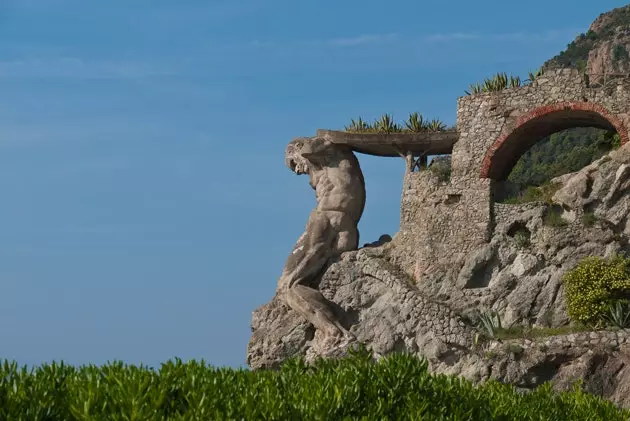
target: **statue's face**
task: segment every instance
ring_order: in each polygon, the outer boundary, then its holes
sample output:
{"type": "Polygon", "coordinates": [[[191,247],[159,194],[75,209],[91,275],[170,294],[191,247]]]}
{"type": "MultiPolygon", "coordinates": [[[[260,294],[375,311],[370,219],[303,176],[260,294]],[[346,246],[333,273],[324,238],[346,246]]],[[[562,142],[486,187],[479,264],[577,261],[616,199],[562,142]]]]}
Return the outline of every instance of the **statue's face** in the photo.
{"type": "Polygon", "coordinates": [[[310,138],[296,138],[288,144],[285,154],[285,161],[287,166],[294,172],[299,175],[304,174],[308,174],[309,170],[309,161],[301,155],[301,152],[305,145],[305,144],[309,142],[310,138]]]}

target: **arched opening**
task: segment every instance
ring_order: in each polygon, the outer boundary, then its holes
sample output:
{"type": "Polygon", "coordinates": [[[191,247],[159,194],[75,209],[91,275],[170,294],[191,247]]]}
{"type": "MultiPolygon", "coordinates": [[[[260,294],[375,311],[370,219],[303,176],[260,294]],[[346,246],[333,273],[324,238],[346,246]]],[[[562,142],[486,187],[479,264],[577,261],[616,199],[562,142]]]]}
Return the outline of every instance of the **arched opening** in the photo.
{"type": "Polygon", "coordinates": [[[577,103],[562,103],[538,108],[520,117],[512,131],[499,137],[487,152],[482,164],[481,177],[501,181],[506,180],[514,167],[525,152],[542,139],[564,130],[576,128],[595,128],[618,133],[620,145],[628,141],[627,131],[620,120],[602,107],[596,104],[585,102],[577,103]]]}

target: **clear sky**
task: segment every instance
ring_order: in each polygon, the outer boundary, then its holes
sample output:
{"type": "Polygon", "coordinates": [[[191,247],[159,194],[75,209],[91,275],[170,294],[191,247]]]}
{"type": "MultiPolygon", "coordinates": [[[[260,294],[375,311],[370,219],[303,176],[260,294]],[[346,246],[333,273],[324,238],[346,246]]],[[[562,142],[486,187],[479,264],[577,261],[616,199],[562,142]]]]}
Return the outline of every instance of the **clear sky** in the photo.
{"type": "MultiPolygon", "coordinates": [[[[560,51],[600,13],[625,4],[612,0],[436,1],[154,0],[0,0],[0,356],[28,365],[63,360],[71,364],[101,364],[114,359],[155,366],[172,357],[203,359],[215,365],[244,365],[252,310],[272,298],[281,269],[315,202],[306,177],[295,176],[283,164],[284,147],[293,137],[314,135],[316,128],[341,128],[357,115],[370,120],[387,111],[402,120],[413,110],[454,124],[457,98],[471,83],[502,70],[524,76],[560,51]]],[[[359,156],[367,180],[367,208],[360,225],[361,244],[398,231],[403,160],[359,156]]]]}

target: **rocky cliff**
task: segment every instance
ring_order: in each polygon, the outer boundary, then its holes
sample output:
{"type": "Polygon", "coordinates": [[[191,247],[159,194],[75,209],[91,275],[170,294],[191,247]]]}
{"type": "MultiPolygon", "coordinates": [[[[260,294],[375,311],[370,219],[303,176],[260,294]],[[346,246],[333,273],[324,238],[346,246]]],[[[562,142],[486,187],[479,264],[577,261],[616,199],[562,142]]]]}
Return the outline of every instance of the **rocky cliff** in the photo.
{"type": "MultiPolygon", "coordinates": [[[[512,383],[523,388],[531,388],[551,379],[559,388],[568,388],[577,379],[584,380],[586,389],[630,407],[630,331],[576,333],[544,338],[515,340],[473,346],[475,331],[468,315],[481,309],[495,309],[508,325],[561,326],[568,322],[563,296],[562,275],[582,258],[588,256],[607,256],[627,249],[630,230],[628,215],[630,206],[630,144],[609,154],[578,172],[553,180],[563,186],[552,197],[565,223],[552,226],[544,221],[554,205],[543,203],[499,206],[497,214],[498,229],[489,244],[470,254],[463,268],[446,276],[417,283],[392,264],[390,256],[397,246],[396,236],[391,243],[345,253],[326,268],[318,285],[325,297],[338,305],[338,315],[362,344],[368,344],[378,356],[394,352],[407,352],[428,358],[435,372],[461,375],[478,382],[493,378],[512,383]],[[586,206],[598,219],[592,226],[586,226],[577,215],[586,206]],[[490,285],[492,293],[481,295],[476,288],[462,289],[467,284],[490,285]],[[518,238],[518,232],[526,234],[527,241],[518,238]]],[[[276,297],[253,313],[253,333],[248,349],[248,364],[253,368],[270,368],[293,356],[302,355],[309,359],[329,355],[330,350],[321,348],[317,331],[276,297]]]]}
{"type": "Polygon", "coordinates": [[[630,69],[630,6],[625,6],[600,15],[592,24],[587,32],[578,36],[573,42],[568,45],[567,49],[546,63],[545,67],[549,68],[558,67],[569,67],[584,70],[590,75],[593,82],[602,80],[604,74],[627,73],[630,69]]]}

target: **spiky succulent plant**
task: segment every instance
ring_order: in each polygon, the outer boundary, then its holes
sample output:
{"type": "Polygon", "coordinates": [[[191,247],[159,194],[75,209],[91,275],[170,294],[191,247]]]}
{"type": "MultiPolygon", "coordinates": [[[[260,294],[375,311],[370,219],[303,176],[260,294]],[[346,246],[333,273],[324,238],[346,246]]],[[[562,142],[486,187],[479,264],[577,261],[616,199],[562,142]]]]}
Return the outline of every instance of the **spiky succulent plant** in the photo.
{"type": "Polygon", "coordinates": [[[447,126],[446,125],[445,123],[438,119],[432,119],[431,121],[427,123],[426,128],[428,131],[435,132],[441,131],[445,130],[447,126]]]}
{"type": "Polygon", "coordinates": [[[417,112],[411,113],[408,119],[405,123],[407,131],[418,133],[418,132],[422,132],[427,130],[426,126],[426,122],[424,120],[423,116],[417,112]]]}
{"type": "Polygon", "coordinates": [[[402,128],[395,122],[390,114],[384,114],[374,123],[374,127],[378,133],[390,133],[401,132],[402,128]]]}
{"type": "Polygon", "coordinates": [[[366,122],[360,117],[355,121],[354,119],[351,120],[351,124],[349,126],[345,126],[345,130],[349,132],[366,132],[371,130],[371,128],[370,124],[366,122]]]}

